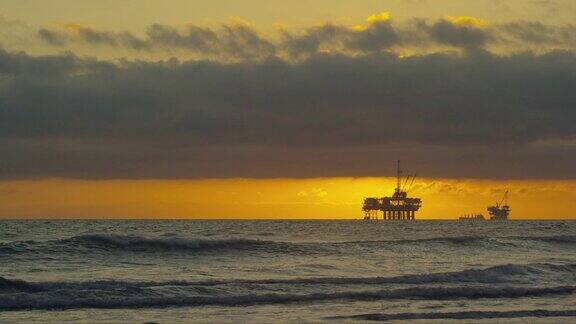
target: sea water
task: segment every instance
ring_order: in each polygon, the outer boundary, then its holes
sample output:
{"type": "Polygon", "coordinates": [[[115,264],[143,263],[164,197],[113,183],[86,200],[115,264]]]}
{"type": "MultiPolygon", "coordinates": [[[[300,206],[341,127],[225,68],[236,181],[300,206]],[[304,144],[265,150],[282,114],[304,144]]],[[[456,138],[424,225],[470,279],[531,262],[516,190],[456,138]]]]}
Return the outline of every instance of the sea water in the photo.
{"type": "Polygon", "coordinates": [[[396,322],[438,322],[461,321],[475,323],[498,321],[515,322],[576,322],[576,221],[459,222],[455,221],[186,221],[182,220],[136,221],[39,221],[0,221],[0,322],[137,322],[174,323],[181,322],[230,323],[391,321],[396,322]]]}

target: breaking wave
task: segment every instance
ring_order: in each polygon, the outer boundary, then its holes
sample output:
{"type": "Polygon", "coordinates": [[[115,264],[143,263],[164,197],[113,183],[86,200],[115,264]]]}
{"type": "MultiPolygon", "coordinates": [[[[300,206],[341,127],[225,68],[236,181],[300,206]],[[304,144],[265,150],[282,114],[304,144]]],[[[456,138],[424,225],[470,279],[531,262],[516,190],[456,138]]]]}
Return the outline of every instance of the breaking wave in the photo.
{"type": "Polygon", "coordinates": [[[79,244],[86,246],[113,249],[140,250],[190,250],[195,251],[219,249],[242,249],[262,247],[280,243],[266,241],[247,239],[187,239],[174,237],[149,238],[137,236],[130,236],[111,234],[89,234],[69,238],[60,242],[79,244]]]}
{"type": "Polygon", "coordinates": [[[242,306],[262,304],[279,304],[326,301],[333,300],[368,301],[400,299],[446,300],[463,298],[470,299],[493,298],[517,298],[564,294],[573,294],[576,290],[576,286],[536,287],[488,287],[417,287],[400,289],[367,291],[346,291],[299,294],[286,293],[282,294],[272,293],[233,295],[198,295],[192,292],[189,296],[181,292],[172,295],[135,287],[105,291],[99,290],[87,291],[87,289],[62,289],[51,291],[32,293],[0,294],[0,310],[45,309],[98,308],[129,308],[152,307],[181,306],[242,306]]]}
{"type": "Polygon", "coordinates": [[[563,265],[549,264],[535,264],[533,265],[504,265],[481,269],[473,269],[455,272],[384,277],[351,278],[339,277],[245,280],[247,279],[198,281],[133,282],[121,281],[55,282],[31,282],[0,278],[0,310],[86,308],[118,308],[209,305],[234,306],[257,304],[270,304],[323,301],[340,299],[358,301],[365,301],[395,299],[420,299],[433,300],[465,298],[469,299],[488,298],[514,298],[560,294],[571,294],[576,292],[576,286],[531,287],[509,286],[501,283],[514,283],[517,277],[555,273],[563,275],[576,272],[576,264],[563,265]],[[309,292],[314,285],[318,285],[317,293],[298,293],[302,291],[309,292]],[[407,287],[388,286],[397,284],[412,285],[407,287]],[[436,284],[450,284],[442,287],[436,284]],[[492,285],[499,282],[503,285],[492,285]],[[279,295],[278,291],[286,292],[279,295]]]}
{"type": "Polygon", "coordinates": [[[64,289],[106,289],[129,288],[141,288],[167,286],[207,286],[230,285],[360,285],[401,284],[416,285],[425,284],[444,284],[477,283],[485,284],[500,283],[513,283],[520,282],[526,276],[539,276],[551,274],[566,275],[576,273],[576,264],[563,264],[565,265],[543,263],[530,265],[516,265],[512,264],[495,266],[481,269],[473,269],[451,272],[406,275],[390,277],[321,277],[278,279],[243,279],[188,281],[178,280],[159,282],[130,282],[107,280],[80,282],[50,282],[30,283],[20,280],[11,280],[0,277],[0,293],[4,287],[13,288],[21,288],[27,290],[44,291],[64,289]]]}
{"type": "Polygon", "coordinates": [[[339,242],[339,244],[359,243],[357,244],[366,243],[382,243],[399,244],[422,243],[446,243],[458,245],[462,245],[482,243],[499,244],[509,244],[513,241],[533,241],[562,244],[572,244],[576,243],[576,235],[553,235],[549,236],[510,236],[496,237],[474,236],[459,236],[437,237],[414,239],[388,240],[373,240],[357,241],[339,242]]]}
{"type": "Polygon", "coordinates": [[[33,292],[42,290],[37,286],[39,285],[31,284],[22,280],[17,280],[19,279],[14,280],[6,279],[0,276],[0,293],[13,292],[33,292]]]}
{"type": "MultiPolygon", "coordinates": [[[[512,264],[495,266],[482,269],[473,269],[451,272],[423,274],[415,274],[390,277],[329,277],[307,278],[283,279],[243,280],[215,280],[194,282],[193,285],[218,285],[235,283],[254,284],[323,284],[346,285],[371,284],[424,284],[447,283],[509,283],[518,281],[527,276],[537,276],[557,273],[561,275],[572,274],[576,272],[576,264],[568,264],[564,265],[550,264],[521,265],[516,265],[512,264]]],[[[179,284],[187,285],[187,282],[179,282],[179,284]]]]}
{"type": "Polygon", "coordinates": [[[520,238],[528,240],[539,241],[548,243],[565,244],[576,244],[576,235],[555,235],[551,236],[533,236],[522,237],[520,238]]]}
{"type": "Polygon", "coordinates": [[[336,244],[366,244],[375,243],[398,244],[425,243],[445,243],[459,245],[473,244],[475,243],[484,242],[497,243],[494,239],[480,236],[454,236],[452,237],[437,237],[414,239],[409,239],[387,240],[373,240],[353,241],[339,242],[336,244]]]}
{"type": "Polygon", "coordinates": [[[551,317],[576,317],[576,310],[516,310],[514,311],[474,311],[452,312],[438,312],[416,313],[408,313],[386,314],[380,313],[364,314],[348,316],[337,316],[327,317],[327,319],[343,319],[354,320],[377,321],[411,320],[432,319],[457,319],[461,320],[470,319],[494,319],[513,318],[536,317],[540,318],[551,317]]]}
{"type": "Polygon", "coordinates": [[[328,251],[333,252],[339,251],[342,246],[355,245],[383,245],[390,246],[432,243],[476,247],[487,244],[493,247],[499,245],[514,245],[518,242],[541,242],[555,244],[576,244],[576,235],[509,237],[458,236],[450,237],[436,237],[415,239],[342,241],[330,242],[292,242],[239,238],[214,239],[202,238],[183,238],[171,236],[147,237],[132,235],[104,234],[86,234],[53,241],[28,241],[5,243],[0,243],[0,256],[33,252],[45,249],[49,252],[56,248],[61,251],[62,247],[69,251],[73,251],[76,246],[85,249],[116,250],[144,252],[148,251],[152,252],[162,250],[198,252],[204,251],[243,250],[251,250],[277,252],[290,252],[316,254],[328,251]]]}
{"type": "Polygon", "coordinates": [[[37,241],[15,242],[0,245],[0,255],[6,255],[29,252],[41,249],[57,249],[65,248],[70,251],[77,247],[85,249],[116,250],[146,252],[152,252],[160,250],[185,251],[191,252],[233,250],[254,250],[286,253],[291,252],[315,254],[324,252],[328,249],[331,253],[345,245],[396,245],[426,243],[433,242],[463,245],[491,239],[479,237],[444,237],[408,240],[373,240],[329,242],[290,242],[240,238],[212,239],[201,238],[193,239],[170,236],[154,237],[147,237],[132,235],[104,234],[86,234],[54,241],[37,241]]]}

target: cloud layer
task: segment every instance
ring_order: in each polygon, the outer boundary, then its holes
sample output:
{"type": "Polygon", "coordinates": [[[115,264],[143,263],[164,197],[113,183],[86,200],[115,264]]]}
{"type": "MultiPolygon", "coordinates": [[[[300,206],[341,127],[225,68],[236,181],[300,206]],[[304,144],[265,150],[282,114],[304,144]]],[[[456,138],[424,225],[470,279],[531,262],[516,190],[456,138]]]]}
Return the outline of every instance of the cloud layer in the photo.
{"type": "Polygon", "coordinates": [[[553,49],[576,50],[576,26],[570,25],[555,26],[532,21],[516,21],[504,23],[492,24],[476,17],[447,17],[437,20],[416,18],[398,22],[390,18],[388,13],[383,12],[369,16],[364,24],[352,25],[328,22],[305,28],[295,29],[280,28],[278,37],[267,36],[259,32],[254,25],[241,20],[234,20],[215,28],[190,24],[183,27],[153,24],[141,35],[125,32],[102,31],[76,24],[67,24],[59,28],[41,28],[38,32],[38,37],[47,43],[58,47],[77,45],[122,48],[139,52],[168,52],[180,50],[195,54],[198,58],[206,58],[230,60],[260,60],[272,57],[279,57],[292,60],[305,58],[320,53],[358,54],[362,55],[384,51],[405,52],[423,51],[432,52],[448,49],[467,50],[486,49],[510,52],[538,49],[546,51],[553,49]]]}
{"type": "Polygon", "coordinates": [[[113,61],[79,57],[71,52],[40,57],[0,49],[0,178],[168,178],[374,176],[390,174],[392,161],[402,157],[426,177],[513,178],[576,178],[573,166],[576,162],[576,56],[572,27],[519,21],[495,25],[474,17],[447,17],[436,20],[411,19],[399,25],[386,12],[370,16],[364,24],[353,26],[329,22],[296,31],[283,29],[275,40],[264,36],[248,23],[238,20],[213,28],[191,25],[184,30],[164,25],[151,25],[143,37],[126,32],[99,31],[72,23],[56,30],[40,29],[38,35],[45,41],[62,48],[78,43],[143,51],[183,49],[199,55],[195,60],[142,61],[131,59],[113,61]],[[526,51],[526,44],[542,46],[538,51],[526,51]],[[494,50],[495,45],[511,49],[504,53],[494,50]]]}
{"type": "Polygon", "coordinates": [[[539,169],[547,156],[559,164],[576,162],[572,141],[576,134],[576,94],[576,54],[556,51],[545,55],[525,54],[501,57],[483,51],[464,56],[439,54],[403,58],[390,54],[351,56],[319,54],[295,63],[272,58],[263,62],[223,63],[205,61],[131,62],[115,63],[78,58],[72,55],[36,57],[2,51],[0,55],[0,137],[3,160],[0,174],[5,177],[50,176],[95,177],[197,177],[353,175],[377,175],[383,173],[383,164],[402,155],[418,161],[431,176],[463,176],[468,168],[471,177],[516,177],[522,177],[575,176],[572,169],[553,168],[539,169]],[[457,161],[460,157],[464,163],[484,163],[485,167],[444,165],[444,161],[457,161]],[[502,171],[501,167],[515,165],[521,169],[502,171]],[[527,170],[540,169],[531,175],[527,170]]]}

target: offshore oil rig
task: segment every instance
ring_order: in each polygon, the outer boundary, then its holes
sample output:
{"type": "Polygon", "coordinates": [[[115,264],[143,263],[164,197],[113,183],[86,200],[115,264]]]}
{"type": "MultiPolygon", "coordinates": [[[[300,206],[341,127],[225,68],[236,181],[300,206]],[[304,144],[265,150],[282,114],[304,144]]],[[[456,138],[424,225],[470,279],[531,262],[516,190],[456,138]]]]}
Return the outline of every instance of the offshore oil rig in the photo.
{"type": "Polygon", "coordinates": [[[496,205],[487,207],[487,211],[488,211],[490,216],[490,220],[508,220],[508,218],[510,211],[510,207],[508,204],[508,191],[509,190],[505,191],[503,199],[499,202],[496,203],[496,205]]]}
{"type": "MultiPolygon", "coordinates": [[[[508,204],[508,190],[505,190],[504,196],[500,202],[498,202],[494,205],[487,208],[490,217],[489,220],[494,221],[504,221],[509,220],[509,214],[511,210],[508,204]]],[[[464,215],[459,218],[460,221],[482,221],[486,220],[482,214],[477,214],[475,215],[464,215]]]]}
{"type": "Polygon", "coordinates": [[[397,162],[397,185],[393,194],[391,197],[373,198],[374,197],[366,198],[365,197],[362,209],[364,213],[364,220],[377,220],[379,211],[383,212],[382,220],[415,220],[415,212],[419,210],[422,202],[420,198],[412,198],[408,197],[407,192],[414,182],[416,175],[407,177],[402,186],[401,177],[402,172],[400,166],[400,159],[397,162]]]}

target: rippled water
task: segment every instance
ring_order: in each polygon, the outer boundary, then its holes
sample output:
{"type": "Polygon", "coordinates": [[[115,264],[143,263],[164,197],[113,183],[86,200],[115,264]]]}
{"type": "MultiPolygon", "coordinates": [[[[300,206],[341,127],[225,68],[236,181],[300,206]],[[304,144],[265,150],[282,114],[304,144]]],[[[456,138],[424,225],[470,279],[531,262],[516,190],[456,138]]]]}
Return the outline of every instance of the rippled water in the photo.
{"type": "Polygon", "coordinates": [[[565,221],[461,222],[436,221],[395,222],[334,221],[0,221],[0,321],[51,322],[69,321],[80,322],[230,322],[407,321],[440,322],[465,320],[472,323],[497,321],[518,322],[576,322],[576,222],[565,221]]]}

